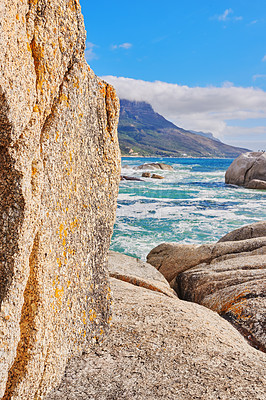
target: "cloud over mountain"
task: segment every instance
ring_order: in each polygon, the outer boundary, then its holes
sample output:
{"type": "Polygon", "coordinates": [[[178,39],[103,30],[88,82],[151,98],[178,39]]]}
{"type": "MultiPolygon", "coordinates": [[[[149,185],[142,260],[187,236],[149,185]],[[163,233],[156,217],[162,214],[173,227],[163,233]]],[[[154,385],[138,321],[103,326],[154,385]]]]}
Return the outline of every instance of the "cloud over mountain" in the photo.
{"type": "Polygon", "coordinates": [[[114,86],[118,92],[118,96],[129,100],[144,101],[148,102],[158,112],[174,123],[184,128],[199,131],[211,132],[217,137],[229,144],[240,146],[244,146],[256,150],[259,148],[266,149],[266,92],[262,90],[251,87],[246,88],[229,85],[225,85],[222,87],[193,87],[177,85],[159,81],[151,82],[121,77],[109,76],[101,77],[114,86]]]}

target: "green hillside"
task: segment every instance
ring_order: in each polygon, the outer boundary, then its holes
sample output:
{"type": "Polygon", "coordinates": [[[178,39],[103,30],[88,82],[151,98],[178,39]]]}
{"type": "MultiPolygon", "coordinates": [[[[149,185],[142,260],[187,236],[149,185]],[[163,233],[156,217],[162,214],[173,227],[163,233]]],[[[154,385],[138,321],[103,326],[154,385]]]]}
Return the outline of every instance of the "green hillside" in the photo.
{"type": "Polygon", "coordinates": [[[249,151],[248,149],[240,148],[227,145],[215,139],[191,132],[178,127],[153,110],[151,106],[144,102],[134,102],[122,99],[120,102],[120,117],[118,131],[119,142],[122,155],[157,156],[162,156],[181,157],[185,156],[196,157],[223,157],[234,158],[244,152],[249,151]]]}

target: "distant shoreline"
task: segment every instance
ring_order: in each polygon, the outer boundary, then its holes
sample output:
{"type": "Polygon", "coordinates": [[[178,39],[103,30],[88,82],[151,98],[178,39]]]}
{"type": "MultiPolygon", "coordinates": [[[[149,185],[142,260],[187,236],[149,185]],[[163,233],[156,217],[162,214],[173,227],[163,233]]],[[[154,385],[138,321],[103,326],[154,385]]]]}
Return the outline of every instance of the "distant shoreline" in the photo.
{"type": "Polygon", "coordinates": [[[215,159],[220,160],[218,159],[224,160],[229,159],[227,160],[238,158],[236,157],[199,157],[201,156],[195,157],[182,157],[162,156],[135,156],[125,155],[121,155],[121,159],[124,158],[156,158],[161,159],[159,158],[176,159],[211,159],[215,159]]]}

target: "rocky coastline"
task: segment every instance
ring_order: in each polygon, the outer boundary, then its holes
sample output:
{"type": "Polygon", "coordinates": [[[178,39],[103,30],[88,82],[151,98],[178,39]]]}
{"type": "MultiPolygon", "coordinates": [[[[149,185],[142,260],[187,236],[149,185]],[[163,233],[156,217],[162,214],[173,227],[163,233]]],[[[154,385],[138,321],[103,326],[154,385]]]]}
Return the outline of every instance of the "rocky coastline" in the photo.
{"type": "Polygon", "coordinates": [[[230,323],[213,311],[194,302],[181,300],[160,272],[150,264],[119,253],[109,252],[108,266],[113,298],[113,318],[110,335],[101,345],[91,348],[88,353],[69,362],[61,383],[45,400],[55,400],[72,398],[123,399],[176,399],[180,400],[195,399],[229,399],[238,400],[254,398],[260,400],[265,397],[265,385],[264,372],[266,359],[264,353],[249,345],[245,338],[230,323]]]}
{"type": "MultiPolygon", "coordinates": [[[[214,400],[261,400],[265,398],[265,365],[263,319],[263,285],[265,267],[266,241],[265,226],[250,227],[235,233],[236,239],[222,239],[221,243],[195,246],[174,245],[175,251],[167,267],[162,258],[162,253],[155,249],[157,261],[147,263],[109,250],[115,217],[120,176],[120,154],[117,133],[119,114],[119,101],[113,88],[95,75],[85,61],[86,36],[79,0],[41,0],[17,1],[3,0],[1,5],[0,26],[1,30],[0,53],[0,162],[0,398],[4,400],[113,400],[197,399],[214,400]],[[221,315],[238,324],[244,333],[252,336],[253,346],[221,315]]],[[[161,164],[155,164],[150,169],[171,169],[161,164]]],[[[169,262],[169,247],[164,253],[169,262]]]]}

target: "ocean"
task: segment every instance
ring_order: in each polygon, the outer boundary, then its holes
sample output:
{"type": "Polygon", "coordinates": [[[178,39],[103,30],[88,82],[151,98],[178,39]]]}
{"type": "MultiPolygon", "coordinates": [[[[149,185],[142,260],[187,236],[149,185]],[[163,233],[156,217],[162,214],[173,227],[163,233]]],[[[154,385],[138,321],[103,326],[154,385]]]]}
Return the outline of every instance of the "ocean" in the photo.
{"type": "Polygon", "coordinates": [[[223,183],[226,170],[234,159],[158,158],[152,158],[122,157],[122,173],[120,174],[143,179],[143,182],[133,181],[121,181],[118,199],[116,221],[110,249],[145,260],[150,250],[162,242],[197,243],[216,242],[225,234],[244,225],[259,221],[266,220],[266,191],[247,189],[223,183]],[[175,171],[151,171],[165,177],[161,180],[146,178],[141,178],[142,170],[137,170],[133,167],[149,162],[161,162],[172,165],[175,171]]]}

